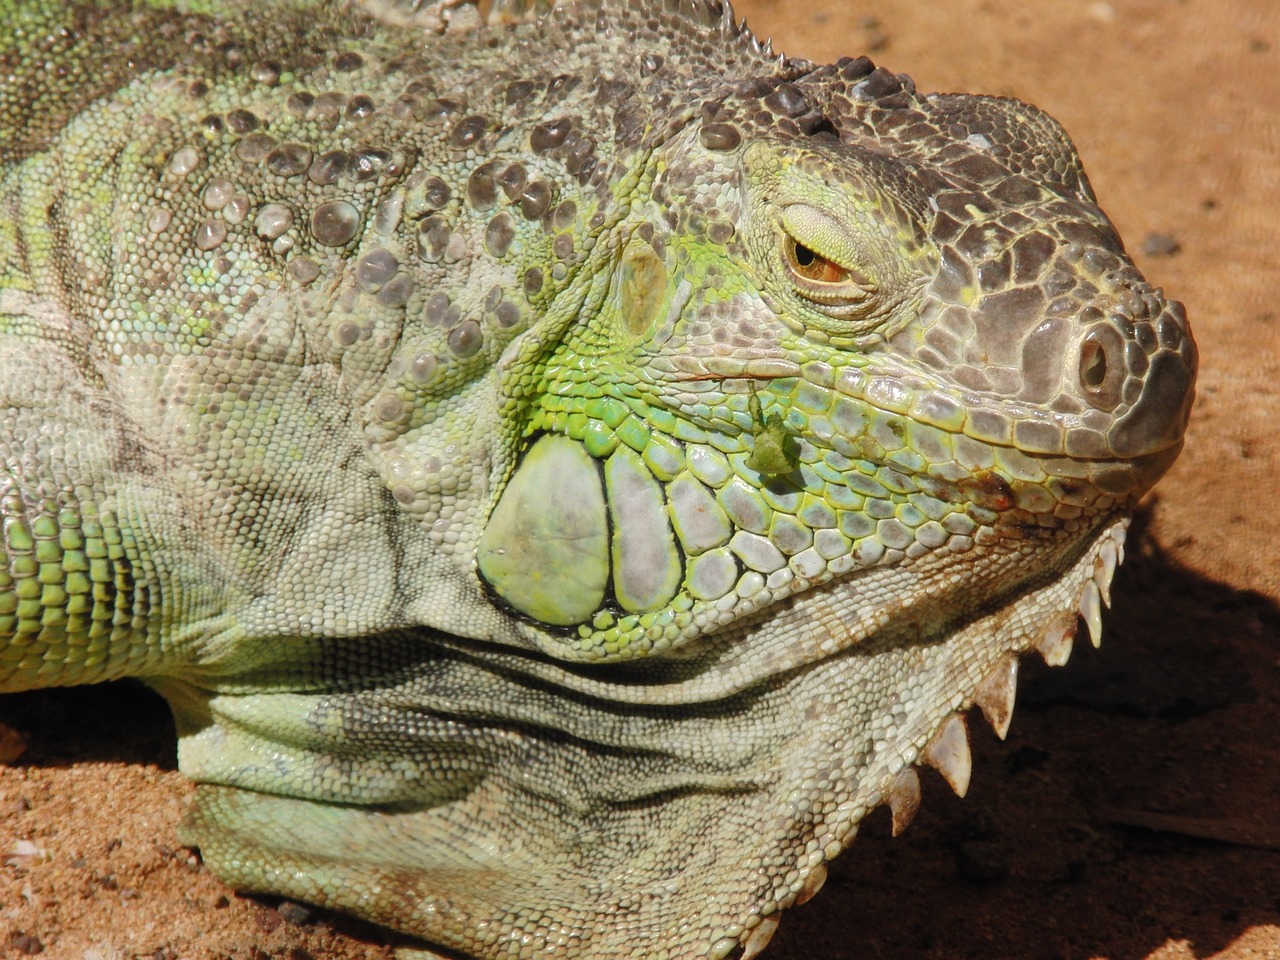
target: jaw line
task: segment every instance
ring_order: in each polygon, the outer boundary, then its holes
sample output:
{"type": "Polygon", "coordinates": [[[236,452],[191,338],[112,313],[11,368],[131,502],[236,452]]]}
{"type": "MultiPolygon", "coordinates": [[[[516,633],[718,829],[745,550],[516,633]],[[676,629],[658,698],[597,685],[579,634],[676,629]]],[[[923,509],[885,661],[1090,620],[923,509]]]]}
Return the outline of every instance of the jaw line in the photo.
{"type": "MultiPolygon", "coordinates": [[[[1003,605],[1020,602],[1052,578],[1050,574],[1016,584],[1009,592],[991,595],[968,611],[966,623],[941,619],[924,635],[919,628],[925,604],[910,607],[894,606],[876,616],[865,616],[856,601],[847,603],[846,598],[877,589],[882,582],[888,590],[898,587],[903,577],[914,579],[929,597],[928,607],[946,607],[954,603],[953,597],[929,594],[930,584],[920,582],[920,562],[909,567],[866,567],[797,592],[762,611],[725,626],[702,641],[655,658],[603,665],[578,664],[487,644],[484,657],[573,694],[615,703],[654,707],[717,703],[750,694],[763,684],[819,666],[824,661],[843,656],[855,656],[872,645],[890,642],[907,648],[946,643],[948,633],[973,629],[973,625],[999,613],[1003,605]],[[651,670],[672,663],[689,665],[687,675],[663,682],[653,682],[651,670]],[[781,627],[787,636],[765,650],[756,641],[759,636],[777,633],[781,627]],[[601,677],[606,672],[617,674],[617,680],[601,677]]],[[[1100,517],[1085,537],[1055,539],[1045,548],[1054,547],[1062,556],[1091,555],[1128,523],[1121,513],[1100,517]]],[[[466,656],[476,655],[476,643],[442,635],[436,641],[466,656]]],[[[924,572],[942,577],[951,566],[972,561],[972,554],[960,554],[924,572]]],[[[1010,569],[1028,568],[1025,556],[1007,558],[1010,569]]],[[[1031,636],[1018,650],[1023,653],[1040,638],[1031,636]]]]}

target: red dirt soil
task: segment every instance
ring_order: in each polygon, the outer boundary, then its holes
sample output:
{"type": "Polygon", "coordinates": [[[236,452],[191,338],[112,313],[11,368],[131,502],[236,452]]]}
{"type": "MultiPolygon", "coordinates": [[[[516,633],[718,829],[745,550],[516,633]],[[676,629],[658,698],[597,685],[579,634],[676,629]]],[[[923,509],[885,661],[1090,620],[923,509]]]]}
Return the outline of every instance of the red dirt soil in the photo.
{"type": "MultiPolygon", "coordinates": [[[[1186,303],[1203,354],[1199,396],[1183,456],[1138,517],[1099,652],[1081,645],[1063,671],[1025,661],[1013,729],[1003,745],[975,720],[973,787],[963,802],[927,773],[922,812],[903,838],[890,839],[887,813],[877,811],[813,903],[786,913],[768,956],[776,960],[807,958],[1007,958],[1013,960],[1280,958],[1280,586],[1276,424],[1280,422],[1280,230],[1280,5],[1271,0],[884,0],[868,3],[742,1],[738,12],[786,51],[823,61],[858,52],[914,77],[921,89],[1005,93],[1037,103],[1061,120],[1076,140],[1099,196],[1149,279],[1186,303]]],[[[317,910],[236,896],[173,839],[191,788],[175,770],[173,729],[163,704],[137,686],[121,685],[0,698],[0,722],[30,741],[25,754],[0,769],[0,956],[93,960],[389,959],[398,940],[380,930],[317,910]]]]}

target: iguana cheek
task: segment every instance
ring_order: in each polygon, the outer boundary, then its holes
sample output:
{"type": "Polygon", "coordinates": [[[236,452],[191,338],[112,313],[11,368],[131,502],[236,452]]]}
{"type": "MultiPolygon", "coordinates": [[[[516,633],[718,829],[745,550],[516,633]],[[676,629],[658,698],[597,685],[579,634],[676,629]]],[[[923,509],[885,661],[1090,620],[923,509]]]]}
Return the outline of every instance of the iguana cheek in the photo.
{"type": "Polygon", "coordinates": [[[611,554],[614,568],[614,592],[619,605],[628,612],[640,612],[664,606],[674,597],[681,583],[682,565],[674,543],[661,487],[637,454],[629,448],[620,446],[606,461],[604,471],[614,531],[611,554]]]}
{"type": "Polygon", "coordinates": [[[708,487],[686,472],[674,479],[668,486],[667,490],[676,531],[686,552],[694,557],[728,542],[733,532],[730,522],[708,487]]]}
{"type": "MultiPolygon", "coordinates": [[[[604,604],[606,588],[621,611],[637,613],[659,609],[670,603],[681,587],[684,571],[662,485],[637,452],[619,445],[602,463],[591,457],[581,443],[561,436],[548,435],[534,443],[505,489],[479,541],[477,559],[480,574],[503,600],[520,612],[549,625],[567,626],[590,619],[604,604]]],[[[711,500],[709,518],[695,538],[704,550],[728,540],[728,520],[711,500]]],[[[690,518],[682,528],[699,522],[690,518]]]]}
{"type": "Polygon", "coordinates": [[[539,440],[527,453],[496,506],[478,543],[477,561],[480,573],[498,595],[515,609],[543,623],[566,626],[586,620],[601,606],[609,574],[609,533],[603,489],[597,465],[580,443],[565,437],[549,435],[539,440]]]}

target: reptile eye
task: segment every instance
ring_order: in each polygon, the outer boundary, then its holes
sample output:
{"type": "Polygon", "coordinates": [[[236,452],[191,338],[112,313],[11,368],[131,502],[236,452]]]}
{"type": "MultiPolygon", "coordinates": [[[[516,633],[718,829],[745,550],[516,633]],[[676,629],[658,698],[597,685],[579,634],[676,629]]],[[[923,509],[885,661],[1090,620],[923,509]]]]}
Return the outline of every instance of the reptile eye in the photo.
{"type": "Polygon", "coordinates": [[[821,284],[840,284],[853,280],[849,271],[792,238],[787,237],[786,250],[788,265],[792,272],[802,279],[821,284]]]}
{"type": "Polygon", "coordinates": [[[830,315],[847,318],[864,310],[876,291],[876,284],[860,272],[836,262],[789,234],[784,234],[783,251],[785,263],[792,283],[797,293],[830,315]]]}

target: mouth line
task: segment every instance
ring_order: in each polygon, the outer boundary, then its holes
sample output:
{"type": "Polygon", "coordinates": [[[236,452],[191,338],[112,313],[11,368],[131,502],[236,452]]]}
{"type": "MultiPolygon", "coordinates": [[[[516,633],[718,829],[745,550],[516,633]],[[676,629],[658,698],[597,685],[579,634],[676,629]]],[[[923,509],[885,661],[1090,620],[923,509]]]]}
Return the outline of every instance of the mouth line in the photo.
{"type": "MultiPolygon", "coordinates": [[[[874,592],[876,576],[894,577],[901,567],[863,567],[792,594],[779,605],[750,613],[710,634],[712,645],[702,651],[713,655],[715,663],[674,680],[656,682],[648,671],[654,664],[680,662],[684,656],[658,656],[636,661],[585,663],[562,660],[554,656],[484,645],[490,656],[504,660],[511,669],[570,693],[617,705],[657,709],[698,704],[709,705],[752,696],[780,678],[812,670],[824,662],[857,654],[859,647],[931,647],[948,642],[950,636],[1000,614],[1012,596],[1016,603],[1046,586],[1043,578],[1021,579],[959,620],[942,620],[922,634],[919,623],[928,618],[928,608],[951,604],[951,600],[934,593],[911,610],[879,611],[855,607],[852,618],[844,601],[860,592],[874,592]],[[765,630],[778,630],[780,622],[796,636],[782,653],[757,649],[751,639],[765,630]]],[[[1084,617],[1096,647],[1101,634],[1100,605],[1110,605],[1110,581],[1123,557],[1124,532],[1128,523],[1122,511],[1112,510],[1097,516],[1084,536],[1045,539],[1045,550],[1061,550],[1069,567],[1094,553],[1093,583],[1082,587],[1073,612],[1084,617]],[[1078,554],[1071,547],[1081,543],[1078,554]]],[[[1040,638],[1029,638],[1019,653],[1038,648],[1052,666],[1065,661],[1060,630],[1049,649],[1040,638]]],[[[442,636],[437,642],[474,658],[477,642],[442,636]]],[[[926,572],[944,580],[950,562],[926,572]]],[[[1033,567],[1024,558],[1009,569],[1033,567]]],[[[958,564],[971,554],[950,558],[958,564]]]]}
{"type": "Polygon", "coordinates": [[[955,437],[964,436],[988,446],[1016,452],[1030,458],[1067,460],[1084,465],[1138,464],[1178,448],[1182,438],[1173,438],[1163,445],[1130,456],[1112,452],[1110,439],[1129,411],[1122,408],[1120,414],[1089,409],[1079,414],[1061,413],[1017,399],[983,396],[925,379],[918,371],[871,371],[853,364],[838,368],[819,360],[802,364],[776,358],[741,360],[720,356],[701,358],[684,356],[673,358],[674,375],[666,382],[680,384],[715,382],[744,385],[743,393],[750,392],[750,384],[791,379],[829,391],[832,396],[859,401],[883,415],[901,417],[955,437]],[[1107,422],[1090,425],[1089,419],[1107,422]]]}

